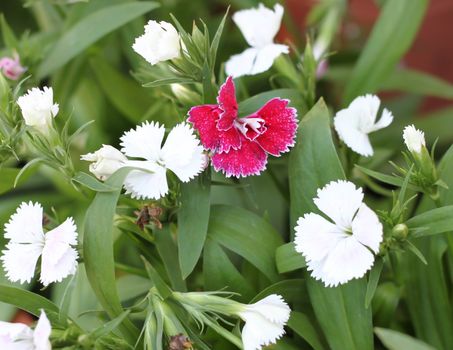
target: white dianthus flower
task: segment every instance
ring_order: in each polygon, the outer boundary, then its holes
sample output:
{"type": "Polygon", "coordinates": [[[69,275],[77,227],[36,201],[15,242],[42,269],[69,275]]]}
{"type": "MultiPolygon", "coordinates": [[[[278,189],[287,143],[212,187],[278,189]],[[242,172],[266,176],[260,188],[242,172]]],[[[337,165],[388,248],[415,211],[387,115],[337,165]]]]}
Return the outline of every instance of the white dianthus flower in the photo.
{"type": "Polygon", "coordinates": [[[363,201],[364,196],[362,190],[349,181],[332,181],[317,192],[317,196],[314,201],[319,210],[331,220],[328,220],[317,213],[309,213],[299,218],[295,228],[296,234],[295,241],[296,251],[304,255],[307,262],[307,266],[314,278],[323,281],[326,286],[336,286],[347,282],[352,279],[363,277],[374,263],[375,257],[372,252],[378,253],[380,244],[383,238],[383,228],[375,212],[370,209],[363,201]]]}
{"type": "Polygon", "coordinates": [[[77,263],[78,253],[72,246],[77,244],[77,230],[72,218],[68,218],[59,226],[45,233],[43,230],[43,209],[39,203],[25,202],[20,205],[15,214],[12,215],[9,221],[5,226],[5,238],[9,240],[1,258],[8,279],[13,282],[21,281],[19,283],[30,282],[34,275],[37,262],[41,256],[41,268],[40,281],[46,286],[51,283],[55,282],[59,282],[66,277],[75,273],[77,268],[77,263]]]}
{"type": "Polygon", "coordinates": [[[59,108],[58,104],[54,104],[53,99],[53,92],[52,88],[44,87],[43,90],[37,88],[33,88],[27,91],[27,93],[18,98],[17,102],[21,110],[26,125],[33,127],[43,132],[47,132],[51,126],[53,118],[58,114],[59,108]]]}
{"type": "Polygon", "coordinates": [[[376,121],[380,105],[380,99],[374,95],[358,96],[347,108],[339,111],[334,118],[334,126],[341,140],[350,148],[355,152],[363,156],[370,156],[374,153],[369,139],[368,134],[386,127],[393,121],[393,114],[385,108],[380,119],[376,121]]]}
{"type": "Polygon", "coordinates": [[[101,148],[93,153],[89,153],[81,156],[81,160],[89,161],[92,162],[89,167],[90,172],[94,174],[97,178],[103,181],[107,179],[115,172],[119,169],[124,166],[127,161],[127,157],[117,149],[109,145],[103,145],[101,148]]]}
{"type": "Polygon", "coordinates": [[[282,54],[290,52],[288,46],[280,44],[275,44],[273,41],[280,28],[284,10],[280,4],[275,4],[274,10],[266,8],[262,3],[257,8],[253,8],[239,11],[233,15],[233,20],[239,28],[247,42],[251,47],[239,54],[234,55],[225,63],[226,74],[235,78],[245,75],[253,75],[267,71],[272,65],[275,59],[282,54]]]}
{"type": "Polygon", "coordinates": [[[426,146],[424,133],[421,131],[415,128],[414,125],[409,125],[411,126],[406,126],[403,132],[403,138],[406,145],[409,151],[417,154],[421,153],[422,149],[422,147],[426,146]]]}

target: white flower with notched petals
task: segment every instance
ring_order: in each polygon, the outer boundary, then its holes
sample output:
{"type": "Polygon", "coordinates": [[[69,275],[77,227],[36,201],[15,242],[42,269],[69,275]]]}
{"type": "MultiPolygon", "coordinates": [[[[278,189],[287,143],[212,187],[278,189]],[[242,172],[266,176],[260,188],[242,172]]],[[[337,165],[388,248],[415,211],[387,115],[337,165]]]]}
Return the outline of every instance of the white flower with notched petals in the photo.
{"type": "Polygon", "coordinates": [[[162,142],[165,134],[165,127],[153,122],[145,122],[140,126],[125,133],[121,138],[122,151],[126,156],[136,159],[127,161],[127,166],[138,168],[140,170],[132,170],[126,178],[124,185],[126,192],[134,198],[158,199],[168,193],[167,169],[171,171],[183,182],[188,182],[202,171],[206,161],[203,149],[190,126],[185,123],[178,124],[169,133],[163,146],[162,142]]]}
{"type": "Polygon", "coordinates": [[[49,339],[51,332],[51,325],[44,311],[41,311],[41,314],[34,331],[26,325],[21,323],[12,323],[0,321],[0,348],[6,350],[51,350],[51,345],[49,339]]]}
{"type": "Polygon", "coordinates": [[[151,19],[145,26],[145,33],[139,37],[136,38],[132,48],[147,61],[152,65],[162,61],[164,61],[176,58],[180,56],[180,51],[181,47],[179,34],[172,24],[164,21],[159,23],[151,19]]]}
{"type": "Polygon", "coordinates": [[[323,281],[326,286],[334,286],[345,283],[354,278],[361,278],[373,266],[375,258],[372,252],[378,253],[380,244],[383,238],[383,228],[377,216],[363,201],[364,196],[361,188],[356,188],[353,183],[339,180],[331,182],[317,192],[317,197],[313,200],[319,210],[327,216],[329,220],[320,215],[313,213],[306,214],[299,219],[295,228],[296,232],[295,243],[297,252],[303,254],[307,262],[308,270],[312,271],[312,276],[323,281]]]}
{"type": "Polygon", "coordinates": [[[27,91],[27,93],[18,98],[17,102],[21,110],[26,125],[33,127],[43,132],[47,132],[51,125],[53,118],[58,114],[59,108],[58,104],[54,104],[53,99],[53,92],[52,88],[44,87],[43,90],[37,88],[33,88],[27,91]]]}
{"type": "Polygon", "coordinates": [[[125,155],[115,148],[109,145],[103,145],[101,148],[93,153],[89,153],[81,156],[81,160],[93,162],[89,166],[89,171],[95,175],[99,179],[103,181],[107,179],[115,172],[119,169],[124,166],[128,159],[125,155]]]}
{"type": "Polygon", "coordinates": [[[376,121],[380,105],[380,99],[374,95],[366,95],[358,97],[350,104],[348,108],[339,111],[334,118],[334,126],[341,140],[350,148],[357,153],[364,156],[369,156],[373,155],[373,149],[369,139],[368,134],[386,127],[393,121],[393,114],[385,108],[380,119],[376,121]]]}
{"type": "Polygon", "coordinates": [[[283,15],[283,8],[280,4],[276,4],[273,10],[266,8],[263,4],[259,4],[258,8],[252,8],[236,12],[233,16],[233,20],[239,28],[250,47],[240,54],[233,55],[226,63],[226,72],[228,76],[239,77],[245,75],[254,75],[268,70],[272,65],[275,59],[283,53],[288,53],[289,49],[287,45],[275,44],[273,41],[280,28],[281,22],[283,15]]]}
{"type": "Polygon", "coordinates": [[[5,238],[9,240],[1,258],[8,279],[13,282],[21,281],[19,283],[30,282],[34,275],[38,259],[41,257],[41,268],[40,281],[46,286],[53,282],[60,282],[63,278],[76,273],[78,253],[72,246],[77,244],[77,232],[72,218],[67,218],[62,224],[44,234],[43,227],[43,209],[39,203],[24,202],[11,217],[9,221],[5,226],[5,238]]]}
{"type": "Polygon", "coordinates": [[[272,294],[254,304],[244,305],[244,310],[238,313],[245,322],[242,332],[242,339],[245,350],[259,350],[263,347],[276,342],[285,332],[284,328],[289,318],[291,310],[280,295],[272,294]]]}
{"type": "Polygon", "coordinates": [[[403,138],[406,145],[409,151],[415,153],[421,153],[422,149],[422,147],[426,146],[424,133],[421,131],[415,128],[414,125],[409,125],[411,126],[406,126],[403,132],[403,138]]]}

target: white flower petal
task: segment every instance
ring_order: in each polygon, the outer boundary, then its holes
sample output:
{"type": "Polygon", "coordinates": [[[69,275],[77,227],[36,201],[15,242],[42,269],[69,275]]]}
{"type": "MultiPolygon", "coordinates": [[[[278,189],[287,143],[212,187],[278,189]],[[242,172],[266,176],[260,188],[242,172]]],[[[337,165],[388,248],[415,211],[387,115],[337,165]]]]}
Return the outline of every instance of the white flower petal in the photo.
{"type": "Polygon", "coordinates": [[[122,152],[129,157],[141,158],[152,161],[156,161],[159,159],[161,146],[165,131],[165,127],[156,122],[144,122],[141,126],[137,126],[136,129],[132,129],[129,131],[125,132],[121,139],[122,152]]]}
{"type": "Polygon", "coordinates": [[[43,243],[44,239],[44,235],[42,227],[43,213],[42,206],[38,203],[33,203],[31,202],[27,203],[23,202],[12,216],[7,224],[5,224],[5,238],[10,239],[12,243],[43,243]]]}
{"type": "Polygon", "coordinates": [[[155,21],[150,20],[145,27],[145,33],[137,38],[136,38],[132,48],[136,52],[151,64],[153,65],[159,62],[168,60],[179,57],[181,47],[179,35],[177,31],[172,24],[163,21],[159,23],[155,21]]]}
{"type": "Polygon", "coordinates": [[[289,319],[291,310],[287,304],[281,296],[276,294],[272,294],[255,303],[247,306],[247,310],[259,313],[260,314],[267,319],[272,322],[284,325],[289,319]]]}
{"type": "Polygon", "coordinates": [[[366,204],[362,203],[352,223],[352,228],[353,236],[361,243],[371,249],[374,253],[378,253],[379,249],[379,246],[383,239],[383,227],[379,220],[379,219],[375,212],[370,209],[366,204]]]}
{"type": "Polygon", "coordinates": [[[341,140],[350,148],[355,152],[363,156],[367,157],[373,155],[373,149],[369,140],[368,134],[361,131],[359,126],[360,120],[360,114],[352,113],[348,109],[344,109],[337,113],[334,119],[334,126],[341,140]]]}
{"type": "Polygon", "coordinates": [[[249,48],[240,54],[234,55],[227,61],[225,67],[227,75],[231,76],[235,78],[246,75],[255,75],[267,71],[273,64],[275,60],[280,54],[289,52],[288,46],[279,44],[270,44],[261,48],[249,48]]]}
{"type": "Polygon", "coordinates": [[[392,113],[386,109],[384,109],[382,116],[376,124],[376,119],[380,104],[380,99],[374,95],[358,96],[347,108],[339,111],[334,118],[334,126],[341,140],[354,151],[364,156],[370,156],[374,153],[369,141],[368,134],[375,131],[383,128],[389,125],[393,119],[392,113]]]}
{"type": "Polygon", "coordinates": [[[20,323],[12,323],[0,321],[0,349],[5,350],[34,350],[33,341],[33,331],[29,327],[24,324],[20,323]]]}
{"type": "Polygon", "coordinates": [[[76,273],[77,265],[78,252],[70,246],[77,244],[77,229],[73,222],[73,218],[68,218],[67,220],[54,229],[46,233],[45,238],[45,244],[42,252],[41,271],[40,281],[45,285],[55,282],[60,282],[66,277],[76,273]]]}
{"type": "Polygon", "coordinates": [[[166,169],[163,167],[158,165],[154,162],[146,161],[128,161],[127,166],[142,168],[144,169],[144,171],[136,170],[131,171],[126,178],[124,185],[127,194],[131,194],[131,198],[144,199],[158,199],[164,196],[168,193],[168,185],[166,175],[166,169]]]}
{"type": "Polygon", "coordinates": [[[191,127],[185,123],[180,123],[172,129],[167,138],[161,152],[161,157],[166,168],[167,168],[176,174],[181,181],[186,182],[193,178],[203,170],[205,162],[205,157],[203,153],[203,147],[199,145],[199,141],[195,136],[191,127]]]}
{"type": "Polygon", "coordinates": [[[37,261],[42,252],[43,246],[39,243],[32,243],[28,244],[18,243],[8,243],[5,250],[2,251],[3,254],[1,258],[6,275],[9,280],[13,282],[19,281],[21,283],[30,282],[34,275],[37,261]]]}
{"type": "Polygon", "coordinates": [[[53,104],[53,92],[52,88],[44,87],[43,90],[37,88],[33,88],[27,91],[27,93],[18,98],[17,102],[21,110],[26,125],[38,128],[43,131],[46,131],[50,126],[53,117],[55,117],[58,112],[58,104],[53,104]]]}
{"type": "Polygon", "coordinates": [[[384,108],[382,115],[378,122],[373,126],[372,131],[376,131],[386,127],[390,125],[392,122],[394,117],[393,116],[393,115],[388,109],[384,108]]]}
{"type": "Polygon", "coordinates": [[[355,278],[360,278],[364,276],[367,271],[371,268],[374,262],[374,256],[367,248],[357,241],[355,237],[351,236],[342,240],[341,240],[325,259],[318,265],[311,266],[314,272],[314,275],[319,276],[326,286],[336,286],[347,282],[355,278]]]}
{"type": "Polygon", "coordinates": [[[353,183],[348,181],[339,180],[337,181],[333,181],[317,191],[317,198],[314,198],[314,202],[319,209],[321,211],[334,221],[336,225],[343,229],[350,229],[352,222],[354,216],[362,203],[364,195],[361,188],[357,188],[353,183]]]}
{"type": "Polygon", "coordinates": [[[115,172],[119,169],[124,166],[125,162],[127,162],[127,157],[117,149],[109,145],[103,145],[100,149],[93,153],[89,153],[81,156],[81,160],[89,161],[93,163],[89,167],[90,172],[94,174],[97,178],[103,181],[107,179],[115,172]]]}
{"type": "Polygon", "coordinates": [[[42,310],[38,321],[33,333],[33,341],[35,350],[51,350],[51,344],[49,339],[51,332],[51,325],[44,311],[42,310]]]}
{"type": "Polygon", "coordinates": [[[237,78],[246,75],[250,75],[253,70],[255,60],[259,50],[255,48],[249,48],[242,52],[242,53],[231,56],[229,60],[225,63],[225,71],[228,76],[232,76],[233,78],[237,78]]]}
{"type": "Polygon", "coordinates": [[[407,147],[410,152],[420,153],[422,149],[423,146],[426,146],[425,137],[424,133],[421,131],[415,128],[414,125],[410,125],[405,127],[403,133],[403,138],[405,143],[407,147]]]}
{"type": "Polygon", "coordinates": [[[338,227],[319,215],[314,213],[309,213],[298,219],[295,229],[296,233],[294,240],[296,251],[304,255],[307,261],[316,260],[314,261],[322,260],[334,248],[338,241],[347,235],[338,228],[338,227]]]}
{"type": "Polygon", "coordinates": [[[284,10],[280,4],[276,4],[273,10],[266,8],[263,4],[259,4],[258,8],[254,8],[238,11],[233,16],[233,20],[241,31],[248,44],[253,47],[259,48],[272,43],[274,38],[278,31],[279,31],[284,10]]]}
{"type": "Polygon", "coordinates": [[[245,324],[242,330],[242,339],[244,347],[244,350],[260,350],[264,346],[274,343],[285,334],[284,326],[282,324],[271,322],[260,314],[253,312],[244,312],[241,317],[245,320],[245,324]]]}

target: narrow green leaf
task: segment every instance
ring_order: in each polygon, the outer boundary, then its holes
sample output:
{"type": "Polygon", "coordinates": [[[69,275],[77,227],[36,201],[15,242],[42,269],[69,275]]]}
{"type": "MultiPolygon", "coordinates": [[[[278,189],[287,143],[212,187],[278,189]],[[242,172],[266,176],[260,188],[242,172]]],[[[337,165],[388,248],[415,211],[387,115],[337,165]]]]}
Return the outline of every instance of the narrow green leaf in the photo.
{"type": "MultiPolygon", "coordinates": [[[[404,179],[402,178],[391,175],[387,175],[379,172],[368,169],[358,165],[355,165],[358,169],[367,175],[384,183],[399,187],[403,186],[404,182],[404,179]]],[[[412,190],[419,191],[422,189],[408,183],[407,188],[412,190]]]]}
{"type": "Polygon", "coordinates": [[[31,161],[21,169],[17,168],[10,168],[0,167],[0,194],[5,193],[17,186],[17,185],[22,183],[28,178],[35,172],[37,168],[32,166],[34,163],[31,161]]]}
{"type": "Polygon", "coordinates": [[[57,306],[49,300],[35,293],[15,287],[3,285],[0,285],[0,301],[9,304],[13,305],[34,315],[39,317],[42,308],[46,313],[53,325],[59,325],[64,326],[66,323],[66,316],[60,317],[61,315],[57,306]]]}
{"type": "Polygon", "coordinates": [[[428,263],[425,257],[421,251],[411,242],[410,241],[406,241],[405,244],[407,249],[415,255],[423,264],[427,265],[428,263]]]}
{"type": "MultiPolygon", "coordinates": [[[[116,190],[111,192],[98,192],[92,203],[87,210],[85,221],[83,248],[83,254],[87,275],[90,283],[99,301],[102,306],[113,320],[124,312],[120,302],[116,286],[113,247],[113,221],[122,185],[126,176],[130,172],[131,168],[122,168],[116,172],[106,181],[106,185],[110,187],[116,188],[116,190]]],[[[130,343],[134,344],[138,335],[138,329],[126,318],[119,327],[119,329],[130,343]]]]}
{"type": "Polygon", "coordinates": [[[372,300],[376,290],[380,277],[384,264],[384,259],[382,258],[377,258],[370,272],[367,287],[365,301],[365,307],[368,308],[371,303],[372,300]]]}
{"type": "Polygon", "coordinates": [[[97,340],[97,339],[106,335],[107,335],[115,330],[123,321],[129,314],[131,310],[125,310],[124,312],[114,319],[106,323],[94,330],[89,334],[90,337],[97,340]]]}
{"type": "Polygon", "coordinates": [[[196,82],[191,78],[186,78],[176,77],[174,78],[166,78],[157,80],[147,83],[143,84],[143,87],[150,88],[173,84],[192,84],[196,82]]]}
{"type": "Polygon", "coordinates": [[[168,276],[172,286],[174,290],[183,292],[187,290],[186,285],[183,279],[180,267],[175,257],[178,251],[178,247],[173,240],[170,225],[166,224],[161,230],[154,230],[155,244],[158,252],[163,262],[168,276]]]}
{"type": "Polygon", "coordinates": [[[179,262],[184,280],[192,272],[202,252],[203,247],[207,234],[210,212],[210,170],[208,169],[195,179],[188,183],[181,183],[181,207],[178,213],[178,244],[179,262]]]}
{"type": "MultiPolygon", "coordinates": [[[[289,168],[289,177],[291,200],[291,232],[298,218],[308,212],[319,212],[313,201],[318,189],[331,181],[346,178],[332,140],[329,110],[321,99],[302,120],[299,126],[296,145],[290,155],[289,168]]],[[[372,313],[370,308],[365,308],[366,283],[364,279],[355,280],[335,288],[327,288],[321,283],[308,276],[306,282],[311,302],[316,316],[327,340],[330,348],[334,350],[368,350],[373,349],[372,313]]]]}
{"type": "Polygon", "coordinates": [[[143,257],[142,258],[142,259],[145,265],[146,270],[151,280],[163,299],[165,299],[171,296],[172,295],[172,291],[159,274],[153,266],[143,257]]]}
{"type": "Polygon", "coordinates": [[[414,231],[410,236],[415,238],[449,232],[453,231],[453,205],[449,205],[444,207],[433,209],[420,214],[409,219],[406,223],[410,229],[414,231]]]}
{"type": "Polygon", "coordinates": [[[218,46],[219,48],[220,39],[222,35],[224,27],[229,11],[229,6],[228,8],[220,23],[211,43],[210,48],[210,53],[209,51],[210,57],[210,62],[211,66],[214,66],[215,64],[217,54],[218,46]]]}
{"type": "Polygon", "coordinates": [[[139,83],[124,75],[111,65],[103,58],[98,56],[90,60],[91,67],[97,80],[103,91],[113,106],[132,122],[137,123],[142,120],[151,103],[148,91],[142,88],[139,83]]]}
{"type": "Polygon", "coordinates": [[[357,96],[366,93],[372,93],[376,91],[394,69],[404,54],[410,47],[421,23],[427,7],[428,0],[387,0],[369,38],[360,56],[347,85],[344,100],[347,105],[350,102],[357,96]]]}
{"type": "Polygon", "coordinates": [[[208,290],[220,290],[233,291],[240,294],[241,300],[245,302],[250,300],[256,293],[250,282],[239,272],[220,245],[211,239],[208,238],[204,247],[203,256],[203,272],[205,283],[204,287],[208,290]]]}
{"type": "Polygon", "coordinates": [[[294,243],[290,242],[281,246],[277,248],[276,253],[276,259],[277,269],[279,273],[284,273],[300,269],[306,266],[306,263],[304,258],[300,253],[296,252],[294,243]]]}
{"type": "Polygon", "coordinates": [[[383,344],[390,350],[401,350],[405,349],[416,350],[436,350],[435,348],[423,342],[408,335],[393,330],[375,327],[374,331],[383,344]]]}
{"type": "Polygon", "coordinates": [[[0,26],[2,34],[4,45],[8,49],[16,51],[19,50],[19,42],[13,31],[7,22],[5,17],[3,13],[0,16],[0,26]]]}
{"type": "MultiPolygon", "coordinates": [[[[98,180],[94,177],[86,173],[82,172],[78,172],[73,178],[72,180],[94,191],[99,192],[110,192],[117,191],[118,189],[118,188],[114,188],[98,180]]],[[[120,189],[121,189],[121,185],[119,188],[120,189]]]]}
{"type": "Polygon", "coordinates": [[[37,75],[39,79],[43,78],[68,62],[88,47],[109,33],[122,26],[135,18],[148,12],[159,6],[156,2],[127,2],[126,3],[114,4],[89,14],[78,22],[62,35],[50,52],[37,69],[37,75]]]}
{"type": "Polygon", "coordinates": [[[209,222],[208,235],[211,239],[228,249],[243,257],[262,272],[271,281],[275,281],[279,279],[275,264],[275,251],[278,246],[282,245],[283,241],[277,231],[265,220],[253,213],[243,208],[221,205],[216,205],[211,207],[211,214],[209,222]]]}
{"type": "Polygon", "coordinates": [[[309,318],[305,314],[296,311],[292,311],[290,318],[288,322],[288,327],[292,329],[295,333],[305,340],[314,350],[322,350],[326,348],[322,344],[321,338],[316,330],[313,326],[309,318]]]}

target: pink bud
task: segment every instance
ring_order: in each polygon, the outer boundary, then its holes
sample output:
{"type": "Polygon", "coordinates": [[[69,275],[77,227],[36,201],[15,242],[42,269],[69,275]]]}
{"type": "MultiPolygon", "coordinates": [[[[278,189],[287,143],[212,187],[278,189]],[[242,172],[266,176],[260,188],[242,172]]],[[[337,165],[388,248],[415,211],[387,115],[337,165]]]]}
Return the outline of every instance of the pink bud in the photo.
{"type": "Polygon", "coordinates": [[[26,71],[25,67],[21,66],[18,55],[16,53],[13,58],[8,57],[4,57],[0,59],[0,69],[6,77],[12,80],[18,80],[22,74],[26,71]]]}
{"type": "Polygon", "coordinates": [[[327,71],[329,66],[328,61],[327,59],[322,59],[318,64],[316,71],[316,77],[318,80],[323,78],[327,71]]]}

